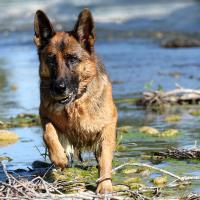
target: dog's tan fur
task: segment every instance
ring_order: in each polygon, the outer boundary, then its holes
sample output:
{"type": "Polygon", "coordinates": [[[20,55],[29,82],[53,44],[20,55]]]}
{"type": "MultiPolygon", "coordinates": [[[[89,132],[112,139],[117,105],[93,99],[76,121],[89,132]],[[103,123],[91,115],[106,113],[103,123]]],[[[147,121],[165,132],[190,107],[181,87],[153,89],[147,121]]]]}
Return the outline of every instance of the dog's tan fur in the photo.
{"type": "MultiPolygon", "coordinates": [[[[112,88],[111,83],[105,71],[103,66],[96,56],[93,47],[95,39],[95,34],[92,34],[88,37],[83,39],[82,25],[83,27],[92,21],[90,10],[84,9],[80,15],[74,30],[74,32],[55,32],[45,44],[40,34],[41,23],[47,22],[42,18],[46,17],[42,11],[37,11],[35,18],[35,43],[38,49],[40,64],[40,77],[41,81],[40,88],[41,98],[40,109],[40,113],[42,124],[44,131],[44,140],[48,148],[51,161],[57,166],[63,169],[68,164],[68,160],[66,154],[74,151],[80,151],[84,149],[91,149],[95,152],[99,166],[99,174],[100,180],[98,184],[97,192],[112,192],[111,174],[113,153],[115,146],[116,131],[117,113],[116,108],[113,102],[112,93],[112,88]],[[51,81],[51,72],[45,61],[46,56],[52,52],[56,55],[57,63],[56,69],[59,75],[66,75],[69,73],[63,63],[63,55],[76,52],[81,58],[81,62],[70,73],[78,75],[79,79],[79,84],[76,99],[68,105],[60,105],[51,95],[50,87],[51,81]],[[75,31],[79,37],[73,36],[75,31]],[[61,42],[62,43],[62,50],[60,47],[61,42]]],[[[48,21],[50,27],[54,32],[52,25],[48,21]]]]}

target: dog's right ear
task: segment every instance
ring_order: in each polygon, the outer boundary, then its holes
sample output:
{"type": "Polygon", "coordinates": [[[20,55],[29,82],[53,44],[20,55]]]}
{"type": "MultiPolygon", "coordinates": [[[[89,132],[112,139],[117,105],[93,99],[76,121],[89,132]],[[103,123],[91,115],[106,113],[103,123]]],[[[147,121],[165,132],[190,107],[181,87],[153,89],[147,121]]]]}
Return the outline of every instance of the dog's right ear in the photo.
{"type": "Polygon", "coordinates": [[[34,39],[35,43],[36,44],[38,48],[40,48],[46,45],[51,38],[55,35],[55,32],[51,23],[46,15],[43,11],[39,10],[38,10],[35,15],[34,22],[34,27],[35,35],[34,39]]]}

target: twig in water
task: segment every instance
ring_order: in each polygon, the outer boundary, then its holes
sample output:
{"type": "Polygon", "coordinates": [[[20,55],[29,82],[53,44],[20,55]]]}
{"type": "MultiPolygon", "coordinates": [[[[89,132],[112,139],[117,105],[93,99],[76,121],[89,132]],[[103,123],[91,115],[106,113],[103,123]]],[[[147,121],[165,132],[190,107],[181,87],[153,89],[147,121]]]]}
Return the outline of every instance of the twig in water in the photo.
{"type": "Polygon", "coordinates": [[[134,166],[145,167],[156,170],[157,171],[158,171],[171,176],[181,181],[182,179],[182,178],[168,171],[152,166],[147,164],[141,163],[126,163],[124,164],[119,166],[113,169],[112,172],[114,172],[120,169],[121,169],[126,166],[134,166]]]}

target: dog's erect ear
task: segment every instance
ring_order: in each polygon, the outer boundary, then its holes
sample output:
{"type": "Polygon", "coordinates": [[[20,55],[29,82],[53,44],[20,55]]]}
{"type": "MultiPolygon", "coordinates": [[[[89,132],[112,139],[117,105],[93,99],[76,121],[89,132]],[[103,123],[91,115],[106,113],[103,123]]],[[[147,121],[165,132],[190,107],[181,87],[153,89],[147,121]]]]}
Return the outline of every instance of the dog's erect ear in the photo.
{"type": "Polygon", "coordinates": [[[35,15],[34,22],[35,40],[35,42],[38,47],[42,47],[43,46],[47,43],[48,43],[49,39],[51,39],[55,34],[55,32],[51,23],[46,15],[43,11],[39,10],[38,10],[35,15]]]}
{"type": "Polygon", "coordinates": [[[75,36],[80,43],[82,47],[86,49],[89,53],[92,53],[93,51],[94,44],[96,36],[95,31],[95,27],[91,12],[90,11],[89,9],[84,9],[79,15],[79,16],[74,28],[74,32],[75,36]]]}

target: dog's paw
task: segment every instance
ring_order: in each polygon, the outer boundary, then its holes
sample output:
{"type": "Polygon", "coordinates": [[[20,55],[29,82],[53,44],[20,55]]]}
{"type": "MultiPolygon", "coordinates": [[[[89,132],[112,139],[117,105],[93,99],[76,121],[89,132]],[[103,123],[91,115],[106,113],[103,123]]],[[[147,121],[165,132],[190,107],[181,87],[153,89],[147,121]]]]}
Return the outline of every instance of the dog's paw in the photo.
{"type": "Polygon", "coordinates": [[[50,157],[51,161],[53,162],[55,166],[61,168],[61,170],[62,170],[68,166],[68,160],[64,152],[62,153],[58,153],[55,155],[56,154],[51,154],[50,157]]]}
{"type": "Polygon", "coordinates": [[[104,180],[106,181],[101,181],[103,182],[99,183],[96,191],[97,195],[98,193],[103,194],[108,193],[112,193],[113,189],[111,180],[104,180]]]}

